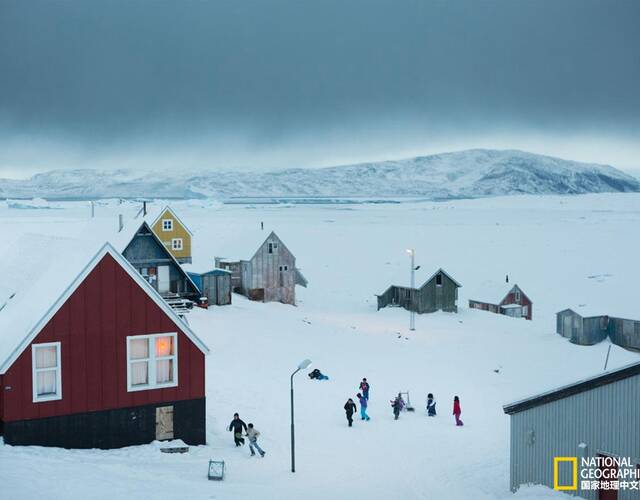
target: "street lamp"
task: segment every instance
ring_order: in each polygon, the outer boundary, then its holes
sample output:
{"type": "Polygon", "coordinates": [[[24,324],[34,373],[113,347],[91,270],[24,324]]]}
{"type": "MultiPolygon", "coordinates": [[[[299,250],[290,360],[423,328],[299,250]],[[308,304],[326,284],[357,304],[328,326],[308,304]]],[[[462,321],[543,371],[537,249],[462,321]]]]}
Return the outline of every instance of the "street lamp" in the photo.
{"type": "Polygon", "coordinates": [[[301,370],[305,369],[311,365],[311,360],[306,359],[300,362],[296,370],[291,374],[290,383],[291,412],[291,472],[295,472],[295,447],[294,424],[294,399],[293,378],[295,374],[301,370]]]}
{"type": "MultiPolygon", "coordinates": [[[[412,303],[414,298],[415,280],[415,272],[417,269],[415,265],[415,249],[406,249],[407,253],[409,254],[411,259],[410,263],[411,267],[410,282],[410,290],[411,288],[410,297],[411,299],[409,305],[410,307],[414,307],[412,303]]],[[[412,309],[410,309],[410,331],[415,331],[415,311],[412,309]]]]}

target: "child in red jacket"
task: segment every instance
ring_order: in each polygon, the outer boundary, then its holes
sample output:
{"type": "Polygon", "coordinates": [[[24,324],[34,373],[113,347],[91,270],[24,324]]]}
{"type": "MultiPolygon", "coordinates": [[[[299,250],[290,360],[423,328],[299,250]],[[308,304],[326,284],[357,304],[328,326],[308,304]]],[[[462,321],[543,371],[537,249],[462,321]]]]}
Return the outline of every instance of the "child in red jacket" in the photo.
{"type": "Polygon", "coordinates": [[[453,414],[455,417],[457,427],[458,426],[463,426],[463,423],[461,419],[460,420],[461,411],[459,397],[455,395],[453,405],[453,414]]]}

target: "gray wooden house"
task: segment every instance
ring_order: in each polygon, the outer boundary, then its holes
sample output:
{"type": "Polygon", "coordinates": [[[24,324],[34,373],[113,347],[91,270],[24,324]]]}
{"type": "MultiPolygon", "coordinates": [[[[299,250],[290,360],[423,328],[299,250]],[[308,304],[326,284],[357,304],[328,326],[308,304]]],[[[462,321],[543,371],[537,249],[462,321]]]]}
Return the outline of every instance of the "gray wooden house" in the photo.
{"type": "Polygon", "coordinates": [[[440,267],[420,288],[414,289],[407,287],[392,285],[380,295],[377,295],[377,309],[379,310],[385,307],[401,307],[417,313],[429,313],[441,310],[447,312],[457,312],[458,289],[461,285],[440,267]]]}
{"type": "Polygon", "coordinates": [[[618,467],[600,467],[611,471],[625,469],[629,472],[640,468],[640,426],[637,419],[640,414],[640,362],[506,405],[502,408],[510,418],[510,489],[515,492],[522,484],[541,484],[554,489],[554,485],[576,487],[576,489],[564,492],[589,499],[615,498],[623,500],[640,498],[640,491],[628,489],[584,489],[582,479],[597,467],[585,466],[583,461],[599,457],[626,458],[631,463],[618,467]],[[554,457],[570,457],[575,459],[575,465],[569,460],[561,461],[554,465],[554,457]]]}
{"type": "Polygon", "coordinates": [[[249,260],[230,260],[225,258],[215,257],[215,267],[230,270],[233,289],[253,300],[265,302],[278,302],[295,305],[296,301],[295,294],[295,285],[307,286],[307,281],[296,266],[296,258],[278,236],[272,231],[249,260]]]}
{"type": "Polygon", "coordinates": [[[581,310],[581,314],[570,308],[556,313],[556,330],[558,334],[568,339],[573,343],[581,345],[592,345],[600,342],[608,337],[615,344],[628,349],[640,350],[640,321],[599,314],[591,314],[581,310]]]}
{"type": "Polygon", "coordinates": [[[128,242],[123,245],[122,254],[145,279],[167,300],[176,299],[184,299],[197,302],[200,296],[200,292],[195,284],[169,251],[151,229],[145,220],[130,236],[128,242]]]}

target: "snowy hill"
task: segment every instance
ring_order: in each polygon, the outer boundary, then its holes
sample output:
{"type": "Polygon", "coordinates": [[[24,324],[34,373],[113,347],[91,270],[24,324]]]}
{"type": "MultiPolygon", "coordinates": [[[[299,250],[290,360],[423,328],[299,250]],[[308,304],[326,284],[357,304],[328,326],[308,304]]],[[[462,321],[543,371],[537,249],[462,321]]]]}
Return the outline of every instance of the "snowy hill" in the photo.
{"type": "Polygon", "coordinates": [[[576,162],[514,150],[468,150],[401,160],[312,169],[289,169],[258,173],[254,172],[211,171],[190,175],[169,172],[161,174],[129,170],[103,171],[93,170],[51,171],[23,181],[0,179],[0,198],[24,198],[39,197],[53,199],[123,198],[177,198],[182,199],[205,198],[227,199],[235,197],[417,197],[431,200],[527,194],[572,194],[614,192],[640,192],[640,181],[610,166],[576,162]]]}

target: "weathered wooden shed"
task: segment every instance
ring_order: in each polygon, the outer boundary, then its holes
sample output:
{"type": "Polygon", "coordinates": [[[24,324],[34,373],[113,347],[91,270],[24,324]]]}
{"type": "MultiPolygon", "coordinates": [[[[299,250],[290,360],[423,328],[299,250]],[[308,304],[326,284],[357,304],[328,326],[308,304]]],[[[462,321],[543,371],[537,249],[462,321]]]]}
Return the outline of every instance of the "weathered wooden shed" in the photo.
{"type": "Polygon", "coordinates": [[[385,307],[401,307],[421,314],[433,312],[440,310],[447,312],[457,312],[458,289],[461,285],[440,267],[420,288],[414,289],[407,287],[392,285],[380,295],[377,295],[377,309],[379,310],[385,307]]]}
{"type": "Polygon", "coordinates": [[[249,260],[231,260],[219,257],[215,258],[216,266],[231,271],[233,291],[238,291],[252,300],[267,302],[280,302],[295,305],[296,301],[295,294],[295,285],[307,286],[307,280],[296,266],[296,258],[280,238],[272,231],[258,248],[249,260]]]}
{"type": "Polygon", "coordinates": [[[215,268],[222,269],[231,272],[231,283],[232,291],[238,293],[242,293],[242,275],[241,260],[232,260],[219,257],[215,257],[214,261],[215,263],[215,268]]]}
{"type": "Polygon", "coordinates": [[[629,460],[629,465],[598,468],[607,471],[608,475],[624,470],[631,472],[640,468],[640,426],[637,419],[640,414],[640,362],[503,406],[504,411],[510,418],[510,489],[515,492],[522,484],[540,484],[553,488],[557,486],[576,486],[564,492],[593,500],[606,498],[627,500],[640,498],[639,490],[623,489],[612,489],[608,481],[607,488],[592,489],[590,480],[589,488],[585,488],[584,479],[595,468],[582,462],[605,457],[629,460]],[[554,466],[555,457],[569,458],[554,466]]]}
{"type": "Polygon", "coordinates": [[[0,429],[6,444],[52,446],[71,448],[114,448],[174,438],[196,445],[205,443],[205,355],[209,349],[137,271],[108,243],[95,252],[93,245],[85,248],[80,241],[60,245],[60,238],[49,238],[41,248],[41,256],[34,253],[35,240],[31,238],[22,252],[15,251],[15,260],[2,259],[0,266],[3,275],[14,273],[10,283],[0,283],[0,429]],[[15,270],[30,268],[25,276],[16,275],[15,270]]]}
{"type": "Polygon", "coordinates": [[[532,313],[533,303],[516,283],[498,303],[493,303],[475,300],[469,300],[469,307],[471,308],[483,310],[512,317],[523,318],[530,320],[532,319],[532,313]]]}
{"type": "Polygon", "coordinates": [[[206,297],[209,305],[226,305],[231,304],[232,287],[231,286],[231,272],[224,269],[215,268],[208,271],[198,273],[188,270],[188,274],[199,289],[202,296],[206,297]]]}
{"type": "Polygon", "coordinates": [[[600,342],[608,337],[615,344],[628,349],[640,350],[640,321],[600,314],[595,314],[580,310],[581,314],[570,308],[556,313],[556,330],[558,334],[568,339],[573,343],[581,345],[592,345],[600,342]]]}

